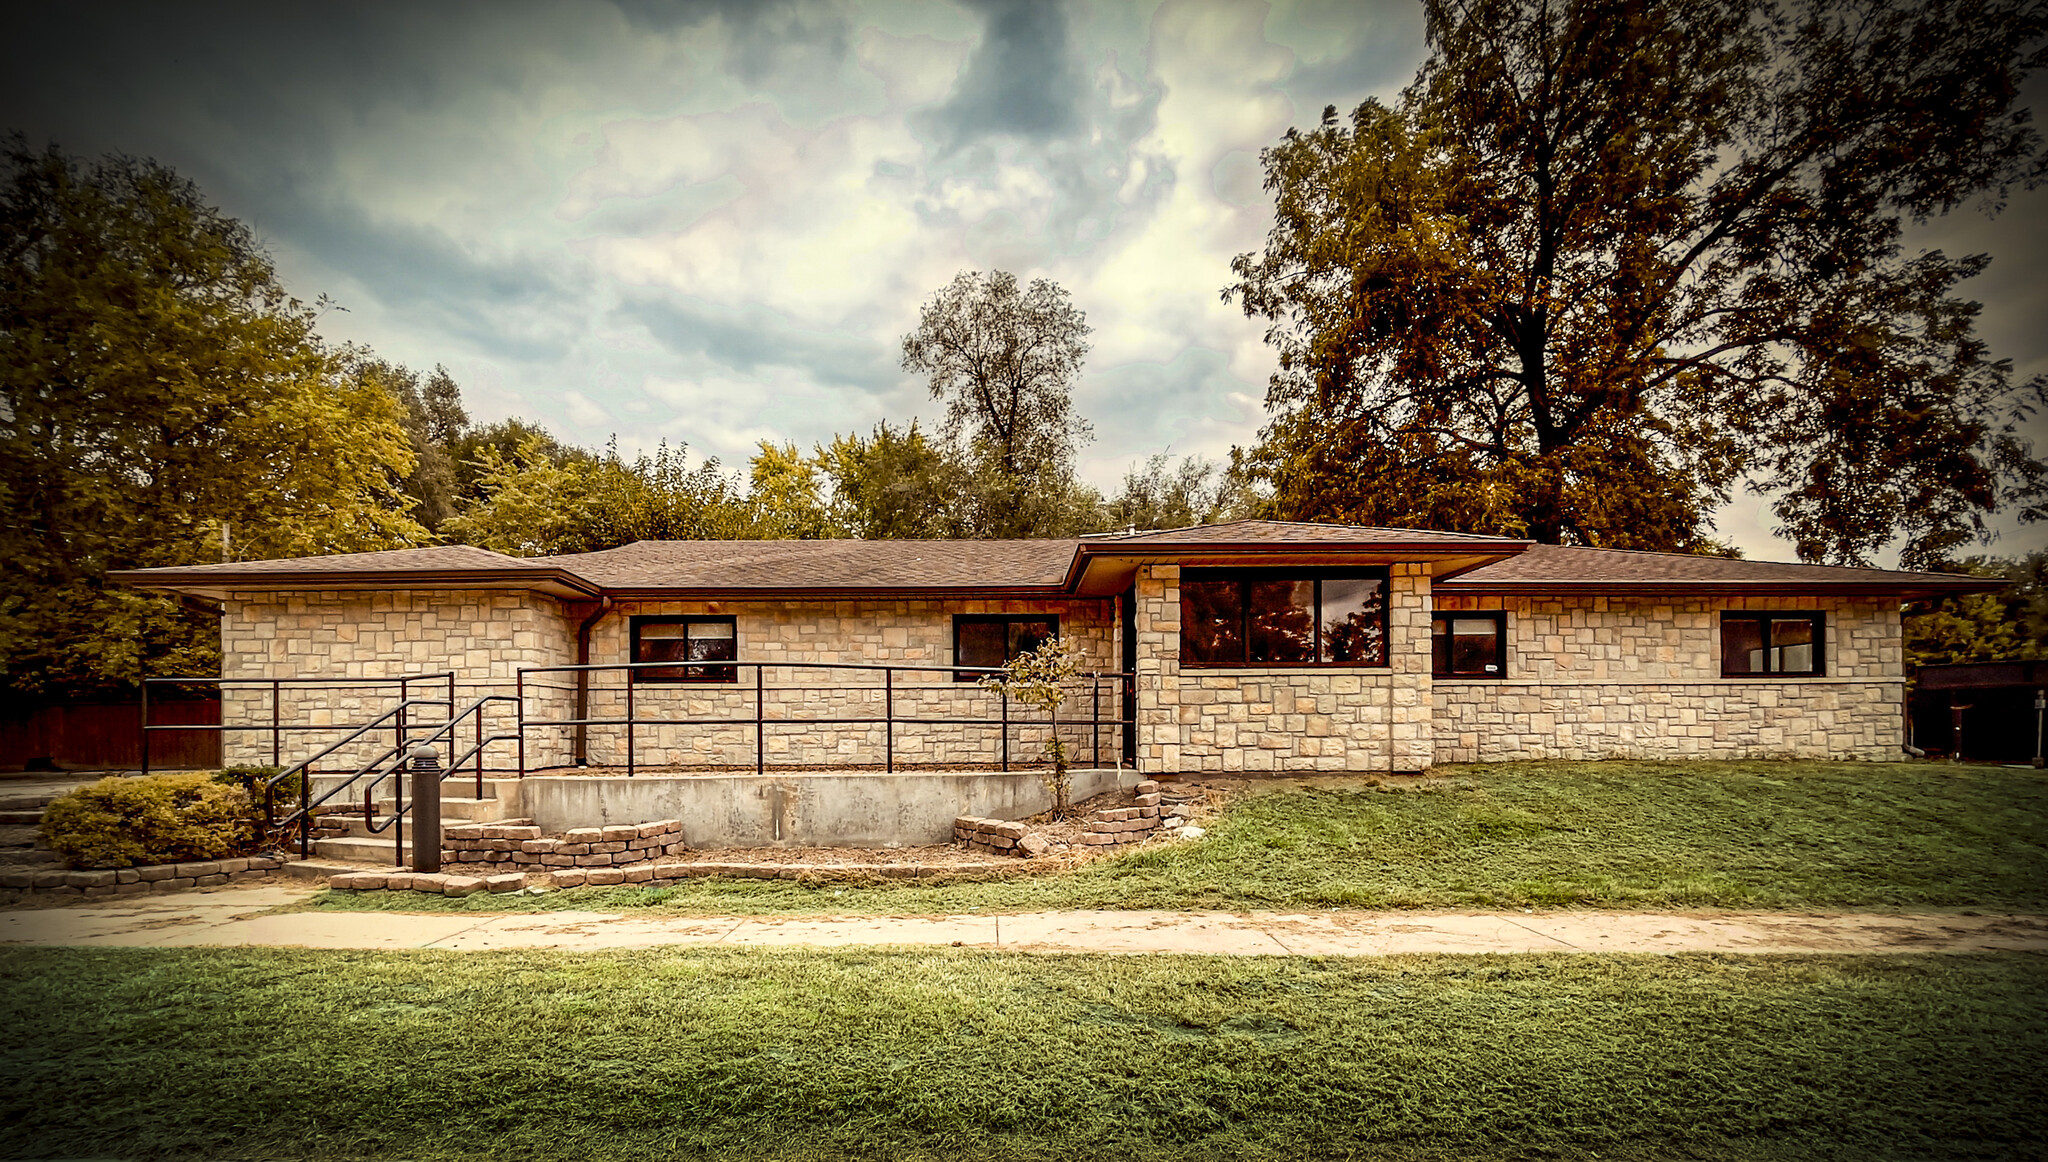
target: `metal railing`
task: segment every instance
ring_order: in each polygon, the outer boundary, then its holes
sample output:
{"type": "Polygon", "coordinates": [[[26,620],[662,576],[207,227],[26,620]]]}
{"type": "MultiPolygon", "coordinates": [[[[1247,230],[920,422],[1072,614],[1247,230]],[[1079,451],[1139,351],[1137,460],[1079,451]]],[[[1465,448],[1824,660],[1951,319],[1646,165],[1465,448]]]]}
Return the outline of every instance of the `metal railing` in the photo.
{"type": "MultiPolygon", "coordinates": [[[[410,701],[413,684],[431,682],[445,685],[447,706],[454,705],[457,676],[453,670],[387,678],[331,677],[267,678],[150,678],[141,683],[141,774],[148,775],[151,769],[150,738],[155,733],[178,731],[211,731],[222,735],[224,745],[228,732],[250,732],[270,734],[270,766],[283,766],[283,739],[289,733],[349,729],[346,725],[289,723],[283,718],[282,695],[286,688],[375,689],[395,687],[401,708],[410,701]],[[150,687],[187,686],[210,685],[222,692],[222,723],[213,724],[152,724],[150,718],[150,687]],[[228,723],[226,691],[231,687],[269,691],[269,722],[228,723]]],[[[402,735],[406,725],[402,714],[393,727],[402,735]]],[[[223,764],[228,759],[223,745],[223,764]]]]}
{"type": "MultiPolygon", "coordinates": [[[[997,716],[900,716],[894,711],[897,691],[935,687],[899,687],[895,677],[901,673],[945,675],[951,680],[961,674],[992,675],[1005,672],[995,667],[777,661],[697,660],[520,668],[515,677],[519,776],[528,773],[527,735],[535,729],[623,726],[627,777],[637,776],[636,731],[641,727],[686,726],[753,726],[756,775],[768,770],[767,743],[769,729],[880,725],[883,729],[883,768],[892,774],[896,768],[896,728],[900,725],[946,725],[995,728],[1001,730],[1000,765],[1005,772],[1011,769],[1010,745],[1014,726],[1054,726],[1053,716],[1019,718],[1013,714],[1008,693],[997,692],[1001,709],[997,716]],[[638,714],[635,674],[651,671],[683,669],[753,671],[751,717],[647,718],[638,714]],[[818,690],[820,686],[769,687],[764,680],[767,669],[881,672],[881,686],[834,685],[821,688],[836,694],[881,691],[884,711],[880,716],[770,717],[766,695],[786,689],[818,690]],[[589,674],[624,671],[625,717],[533,718],[525,710],[528,687],[557,689],[530,681],[530,674],[589,674]]],[[[1089,728],[1093,766],[1102,765],[1102,727],[1128,727],[1134,719],[1101,716],[1105,683],[1113,684],[1118,707],[1136,679],[1133,672],[1087,672],[1074,675],[1074,685],[1090,691],[1091,711],[1089,718],[1057,718],[1057,726],[1089,728]]],[[[661,687],[725,692],[747,688],[736,680],[691,680],[661,687]]],[[[1119,755],[1119,764],[1131,757],[1119,755]]]]}

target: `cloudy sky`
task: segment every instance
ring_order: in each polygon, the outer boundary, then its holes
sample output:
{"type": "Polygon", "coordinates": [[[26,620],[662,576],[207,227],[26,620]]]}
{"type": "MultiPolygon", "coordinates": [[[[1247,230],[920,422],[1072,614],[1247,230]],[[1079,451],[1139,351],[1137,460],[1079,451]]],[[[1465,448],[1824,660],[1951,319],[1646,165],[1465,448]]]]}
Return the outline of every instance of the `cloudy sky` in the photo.
{"type": "MultiPolygon", "coordinates": [[[[1160,450],[1220,457],[1256,435],[1271,358],[1258,326],[1219,300],[1233,254],[1258,248],[1271,219],[1256,156],[1290,127],[1404,86],[1424,54],[1419,6],[1397,0],[1133,3],[990,0],[525,4],[496,1],[399,5],[48,5],[15,17],[0,52],[0,125],[83,154],[119,151],[155,157],[191,177],[225,210],[255,225],[295,295],[334,300],[322,331],[419,368],[447,364],[480,420],[523,415],[578,443],[642,446],[664,437],[741,466],[760,439],[811,443],[937,410],[895,360],[920,303],[962,269],[1000,268],[1060,282],[1090,318],[1093,348],[1076,400],[1098,431],[1082,470],[1107,488],[1136,460],[1160,450]]],[[[2048,293],[2041,285],[2043,196],[2025,197],[1999,220],[1938,222],[1925,234],[1935,245],[1992,252],[1994,267],[1970,289],[1987,303],[1985,336],[2024,373],[2048,372],[2048,293]]],[[[1755,557],[1789,557],[1754,498],[1722,513],[1722,529],[1755,557]]],[[[2008,533],[1998,552],[2048,544],[2040,529],[2008,533]]]]}

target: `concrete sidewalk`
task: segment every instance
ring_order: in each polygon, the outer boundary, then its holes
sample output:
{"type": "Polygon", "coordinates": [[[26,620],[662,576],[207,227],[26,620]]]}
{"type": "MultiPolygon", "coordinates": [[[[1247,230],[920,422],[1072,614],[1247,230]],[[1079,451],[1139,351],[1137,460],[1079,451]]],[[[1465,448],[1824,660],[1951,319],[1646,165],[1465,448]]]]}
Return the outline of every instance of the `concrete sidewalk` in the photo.
{"type": "Polygon", "coordinates": [[[1548,912],[1444,913],[1437,912],[1205,913],[1110,911],[899,917],[675,917],[653,912],[472,913],[270,912],[308,897],[309,888],[264,886],[165,896],[128,897],[81,906],[0,912],[0,943],[90,946],[288,946],[339,949],[600,949],[663,946],[745,946],[953,945],[1023,951],[1288,955],[1385,955],[1407,953],[1627,952],[1832,953],[2048,950],[2048,917],[2036,915],[1548,912]]]}

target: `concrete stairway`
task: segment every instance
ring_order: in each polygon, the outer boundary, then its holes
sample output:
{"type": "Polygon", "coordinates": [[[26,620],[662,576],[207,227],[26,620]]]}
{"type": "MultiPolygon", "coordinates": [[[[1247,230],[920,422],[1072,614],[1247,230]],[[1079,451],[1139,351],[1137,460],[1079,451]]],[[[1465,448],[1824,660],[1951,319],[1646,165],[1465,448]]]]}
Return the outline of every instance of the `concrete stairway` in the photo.
{"type": "MultiPolygon", "coordinates": [[[[520,781],[515,778],[486,778],[483,783],[484,797],[475,798],[475,782],[470,777],[456,777],[443,782],[442,815],[444,825],[493,822],[520,817],[520,781]]],[[[319,838],[313,842],[313,855],[321,861],[390,867],[396,863],[395,833],[390,828],[373,834],[362,817],[359,797],[348,804],[338,798],[329,805],[355,806],[355,813],[338,817],[346,829],[344,834],[319,838]]],[[[373,804],[378,824],[383,825],[396,805],[388,795],[373,804]]],[[[315,776],[316,794],[341,781],[338,776],[315,776]]],[[[405,851],[409,857],[411,846],[411,818],[408,814],[405,851]]]]}
{"type": "Polygon", "coordinates": [[[0,785],[0,869],[9,872],[39,870],[62,866],[59,857],[40,842],[38,831],[44,807],[51,801],[72,789],[71,785],[45,783],[11,788],[0,785]]]}

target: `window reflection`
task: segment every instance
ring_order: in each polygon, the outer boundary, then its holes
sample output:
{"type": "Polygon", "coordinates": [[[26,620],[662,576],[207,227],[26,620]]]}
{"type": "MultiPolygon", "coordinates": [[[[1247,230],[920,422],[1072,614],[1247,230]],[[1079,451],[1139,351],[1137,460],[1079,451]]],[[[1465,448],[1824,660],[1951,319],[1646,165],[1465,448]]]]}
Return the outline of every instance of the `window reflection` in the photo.
{"type": "Polygon", "coordinates": [[[1182,664],[1194,666],[1345,664],[1374,666],[1386,664],[1385,579],[1376,577],[1310,578],[1249,574],[1183,573],[1181,582],[1182,664]]]}

